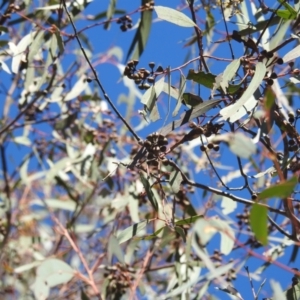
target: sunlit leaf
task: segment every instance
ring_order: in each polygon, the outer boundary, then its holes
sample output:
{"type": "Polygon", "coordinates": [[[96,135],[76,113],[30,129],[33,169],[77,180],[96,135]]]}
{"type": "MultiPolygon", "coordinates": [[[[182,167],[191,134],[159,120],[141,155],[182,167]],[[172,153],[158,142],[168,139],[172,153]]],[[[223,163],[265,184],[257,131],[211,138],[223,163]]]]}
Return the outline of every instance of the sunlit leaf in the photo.
{"type": "Polygon", "coordinates": [[[47,286],[52,287],[65,283],[72,279],[75,273],[75,271],[66,263],[58,259],[52,258],[51,258],[42,262],[37,268],[37,279],[43,281],[47,286]]]}
{"type": "Polygon", "coordinates": [[[300,55],[300,45],[297,46],[285,54],[282,58],[284,63],[290,62],[290,61],[295,59],[299,57],[300,55]]]}
{"type": "Polygon", "coordinates": [[[80,77],[71,90],[64,98],[64,101],[69,101],[75,98],[81,94],[86,88],[88,85],[88,81],[87,83],[86,76],[84,75],[80,77]]]}
{"type": "Polygon", "coordinates": [[[234,232],[227,222],[219,219],[213,218],[207,220],[202,218],[195,223],[194,228],[198,235],[200,245],[206,245],[216,233],[220,233],[221,237],[221,241],[220,248],[221,252],[226,255],[230,253],[234,245],[234,232]]]}
{"type": "Polygon", "coordinates": [[[267,226],[268,224],[267,215],[268,211],[266,207],[260,205],[255,203],[252,207],[250,213],[250,222],[251,228],[257,240],[261,242],[263,245],[267,245],[268,239],[268,230],[267,226]]]}
{"type": "Polygon", "coordinates": [[[108,256],[108,260],[110,264],[112,261],[113,256],[115,256],[118,260],[119,262],[124,263],[124,254],[119,244],[119,242],[115,236],[114,235],[110,235],[108,242],[107,250],[108,256]]]}
{"type": "Polygon", "coordinates": [[[281,10],[281,9],[275,11],[276,14],[280,17],[287,20],[292,20],[296,19],[297,15],[297,12],[290,4],[283,0],[276,0],[280,3],[286,8],[285,10],[281,10]]]}
{"type": "Polygon", "coordinates": [[[264,63],[260,62],[256,65],[255,73],[248,87],[244,93],[243,93],[242,97],[233,104],[226,107],[221,110],[220,111],[220,115],[221,114],[224,120],[225,120],[237,113],[240,108],[242,108],[242,107],[255,92],[258,88],[262,82],[266,72],[266,67],[264,63]]]}
{"type": "Polygon", "coordinates": [[[179,26],[186,27],[197,27],[197,25],[188,17],[184,14],[180,12],[179,11],[168,7],[158,6],[154,6],[154,10],[155,10],[159,18],[166,21],[173,23],[179,26]]]}
{"type": "Polygon", "coordinates": [[[298,176],[294,176],[288,180],[284,182],[279,183],[268,188],[263,191],[259,194],[259,199],[263,200],[266,199],[277,197],[278,198],[284,198],[290,196],[298,182],[298,176]]]}

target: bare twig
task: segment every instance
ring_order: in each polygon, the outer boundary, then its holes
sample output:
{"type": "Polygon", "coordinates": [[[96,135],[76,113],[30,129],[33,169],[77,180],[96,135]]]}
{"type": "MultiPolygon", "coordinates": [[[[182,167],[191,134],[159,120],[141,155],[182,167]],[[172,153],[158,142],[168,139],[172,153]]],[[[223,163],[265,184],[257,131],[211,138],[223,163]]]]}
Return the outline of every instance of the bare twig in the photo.
{"type": "Polygon", "coordinates": [[[129,124],[123,117],[114,104],[106,92],[103,86],[100,81],[96,71],[89,59],[86,53],[78,36],[77,30],[74,23],[72,18],[67,8],[65,0],[62,0],[62,1],[64,8],[72,26],[74,33],[74,35],[83,54],[85,58],[85,59],[93,73],[94,77],[94,79],[97,83],[102,92],[104,97],[112,108],[113,110],[120,119],[138,142],[142,141],[141,140],[141,139],[135,132],[129,124]]]}

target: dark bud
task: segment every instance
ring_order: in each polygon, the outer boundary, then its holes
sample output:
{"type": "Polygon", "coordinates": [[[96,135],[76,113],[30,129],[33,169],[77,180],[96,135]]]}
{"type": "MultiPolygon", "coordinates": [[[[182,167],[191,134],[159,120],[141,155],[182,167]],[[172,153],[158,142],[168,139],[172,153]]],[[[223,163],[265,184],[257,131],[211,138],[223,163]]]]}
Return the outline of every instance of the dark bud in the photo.
{"type": "Polygon", "coordinates": [[[282,65],[284,63],[282,58],[278,58],[276,62],[277,64],[282,65]]]}
{"type": "Polygon", "coordinates": [[[288,141],[288,143],[291,147],[292,146],[295,144],[295,140],[291,139],[288,141]]]}
{"type": "Polygon", "coordinates": [[[294,115],[293,117],[289,117],[288,121],[289,121],[290,124],[293,124],[295,121],[294,115]]]}
{"type": "Polygon", "coordinates": [[[271,52],[267,52],[266,55],[267,58],[271,58],[275,55],[271,52]]]}
{"type": "Polygon", "coordinates": [[[117,24],[121,24],[123,22],[120,17],[117,21],[117,24]]]}
{"type": "Polygon", "coordinates": [[[167,148],[166,146],[161,146],[160,149],[161,152],[166,152],[167,148]]]}
{"type": "Polygon", "coordinates": [[[152,144],[149,140],[145,140],[147,141],[144,141],[144,145],[147,149],[151,148],[152,144]]]}
{"type": "Polygon", "coordinates": [[[300,109],[297,109],[296,112],[297,116],[300,116],[300,109]]]}
{"type": "Polygon", "coordinates": [[[132,61],[135,67],[136,66],[137,66],[139,62],[138,60],[134,60],[132,61]]]}
{"type": "Polygon", "coordinates": [[[148,77],[147,80],[148,83],[152,83],[151,84],[155,82],[155,81],[154,77],[148,77]]]}
{"type": "Polygon", "coordinates": [[[133,27],[132,23],[128,23],[127,26],[128,29],[131,29],[133,27]]]}
{"type": "Polygon", "coordinates": [[[143,79],[136,79],[135,82],[135,84],[140,84],[142,80],[143,79]]]}
{"type": "Polygon", "coordinates": [[[131,22],[132,22],[132,20],[130,16],[126,15],[124,18],[126,21],[131,22]]]}
{"type": "Polygon", "coordinates": [[[262,56],[266,56],[267,55],[267,51],[265,49],[260,52],[260,53],[262,56]]]}
{"type": "Polygon", "coordinates": [[[148,165],[151,165],[157,167],[159,165],[158,161],[154,160],[151,161],[150,162],[149,160],[148,165]]]}
{"type": "Polygon", "coordinates": [[[269,86],[273,85],[274,82],[273,79],[269,78],[267,81],[267,83],[269,86]]]}
{"type": "Polygon", "coordinates": [[[155,158],[154,154],[152,153],[148,153],[147,158],[149,160],[151,160],[155,158]]]}
{"type": "Polygon", "coordinates": [[[153,69],[155,65],[155,63],[154,62],[150,62],[149,65],[150,68],[153,69]]]}
{"type": "Polygon", "coordinates": [[[146,83],[143,84],[143,89],[146,90],[150,88],[150,85],[146,83]]]}
{"type": "Polygon", "coordinates": [[[274,71],[270,76],[270,78],[275,79],[277,78],[277,75],[274,71]]]}
{"type": "Polygon", "coordinates": [[[92,79],[89,77],[87,77],[86,80],[88,83],[92,82],[92,79]]]}
{"type": "Polygon", "coordinates": [[[251,198],[253,201],[257,200],[258,195],[255,193],[254,192],[251,196],[251,198]]]}
{"type": "Polygon", "coordinates": [[[209,149],[213,149],[214,146],[213,143],[208,143],[207,146],[209,149]]]}
{"type": "Polygon", "coordinates": [[[231,36],[233,40],[237,41],[237,42],[241,43],[243,40],[240,34],[235,30],[234,30],[231,36]]]}
{"type": "Polygon", "coordinates": [[[132,60],[128,62],[127,65],[128,67],[132,68],[134,66],[134,62],[132,60]]]}
{"type": "Polygon", "coordinates": [[[160,73],[164,71],[164,70],[160,65],[156,70],[157,73],[160,73]]]}
{"type": "Polygon", "coordinates": [[[206,146],[205,145],[201,145],[200,148],[200,150],[204,152],[205,150],[206,152],[206,146]]]}
{"type": "Polygon", "coordinates": [[[150,71],[148,70],[144,70],[145,77],[148,77],[150,75],[150,71]]]}
{"type": "Polygon", "coordinates": [[[220,148],[219,145],[214,144],[213,149],[214,151],[218,152],[220,148]]]}
{"type": "Polygon", "coordinates": [[[127,25],[126,24],[122,24],[120,27],[121,31],[124,32],[127,30],[127,25]]]}

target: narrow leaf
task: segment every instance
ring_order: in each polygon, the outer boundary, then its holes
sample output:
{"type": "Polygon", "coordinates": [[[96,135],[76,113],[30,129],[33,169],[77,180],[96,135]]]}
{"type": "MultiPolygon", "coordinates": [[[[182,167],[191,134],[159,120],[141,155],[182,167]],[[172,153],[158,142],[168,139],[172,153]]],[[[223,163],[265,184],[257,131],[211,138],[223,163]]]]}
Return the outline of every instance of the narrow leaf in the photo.
{"type": "Polygon", "coordinates": [[[254,93],[257,89],[265,76],[266,71],[266,67],[264,63],[260,62],[256,64],[256,67],[255,74],[252,79],[252,80],[247,89],[243,94],[241,98],[238,100],[232,105],[226,107],[221,110],[220,113],[225,121],[227,119],[229,118],[235,114],[248,100],[254,93]]]}
{"type": "Polygon", "coordinates": [[[277,184],[270,187],[266,189],[259,194],[259,199],[264,200],[262,199],[267,199],[275,197],[282,198],[284,198],[290,196],[298,182],[298,176],[293,176],[292,178],[282,183],[277,184]]]}
{"type": "MultiPolygon", "coordinates": [[[[202,71],[196,72],[192,69],[190,70],[189,71],[187,77],[188,80],[192,80],[210,89],[213,89],[215,81],[215,80],[217,76],[211,73],[206,73],[202,71]]],[[[229,94],[233,94],[237,92],[240,89],[241,85],[242,84],[236,85],[229,84],[228,88],[228,92],[229,94]]]]}
{"type": "Polygon", "coordinates": [[[179,192],[180,190],[180,186],[182,181],[182,177],[181,173],[177,170],[175,170],[171,172],[170,177],[170,183],[172,190],[175,194],[179,192]]]}
{"type": "Polygon", "coordinates": [[[157,212],[158,210],[158,202],[151,188],[151,186],[149,182],[144,176],[141,172],[141,182],[142,182],[148,197],[153,207],[157,212]]]}
{"type": "Polygon", "coordinates": [[[160,19],[173,23],[179,26],[186,27],[197,27],[197,25],[188,17],[184,14],[180,12],[177,10],[171,8],[160,6],[155,6],[154,9],[160,19]]]}
{"type": "Polygon", "coordinates": [[[205,101],[197,106],[197,107],[191,109],[180,115],[180,116],[179,120],[173,121],[165,126],[160,130],[161,134],[166,135],[177,128],[178,128],[187,123],[193,119],[198,117],[205,113],[214,107],[223,100],[219,99],[215,99],[217,100],[209,100],[205,101]]]}
{"type": "Polygon", "coordinates": [[[283,58],[282,57],[284,63],[286,63],[299,57],[300,55],[300,45],[297,46],[284,55],[283,58]]]}
{"type": "Polygon", "coordinates": [[[136,33],[130,46],[126,57],[126,61],[128,60],[130,55],[134,50],[134,53],[132,57],[132,59],[139,59],[143,52],[145,48],[149,35],[151,27],[152,19],[152,12],[150,11],[142,11],[141,16],[141,20],[139,24],[139,26],[136,33]]]}
{"type": "Polygon", "coordinates": [[[267,208],[258,204],[255,203],[252,207],[250,213],[250,222],[251,228],[257,240],[261,242],[264,245],[266,245],[268,241],[267,214],[267,208]]]}

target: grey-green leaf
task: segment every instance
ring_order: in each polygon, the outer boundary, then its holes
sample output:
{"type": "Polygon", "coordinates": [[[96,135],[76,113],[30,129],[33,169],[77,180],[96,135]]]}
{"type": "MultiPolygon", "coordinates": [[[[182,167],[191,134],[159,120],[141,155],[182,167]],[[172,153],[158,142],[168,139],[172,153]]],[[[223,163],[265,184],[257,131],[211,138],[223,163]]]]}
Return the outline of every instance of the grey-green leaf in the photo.
{"type": "Polygon", "coordinates": [[[197,26],[189,17],[182,13],[177,10],[170,8],[162,6],[155,6],[154,9],[160,19],[173,23],[179,26],[186,27],[197,27],[197,26]]]}

